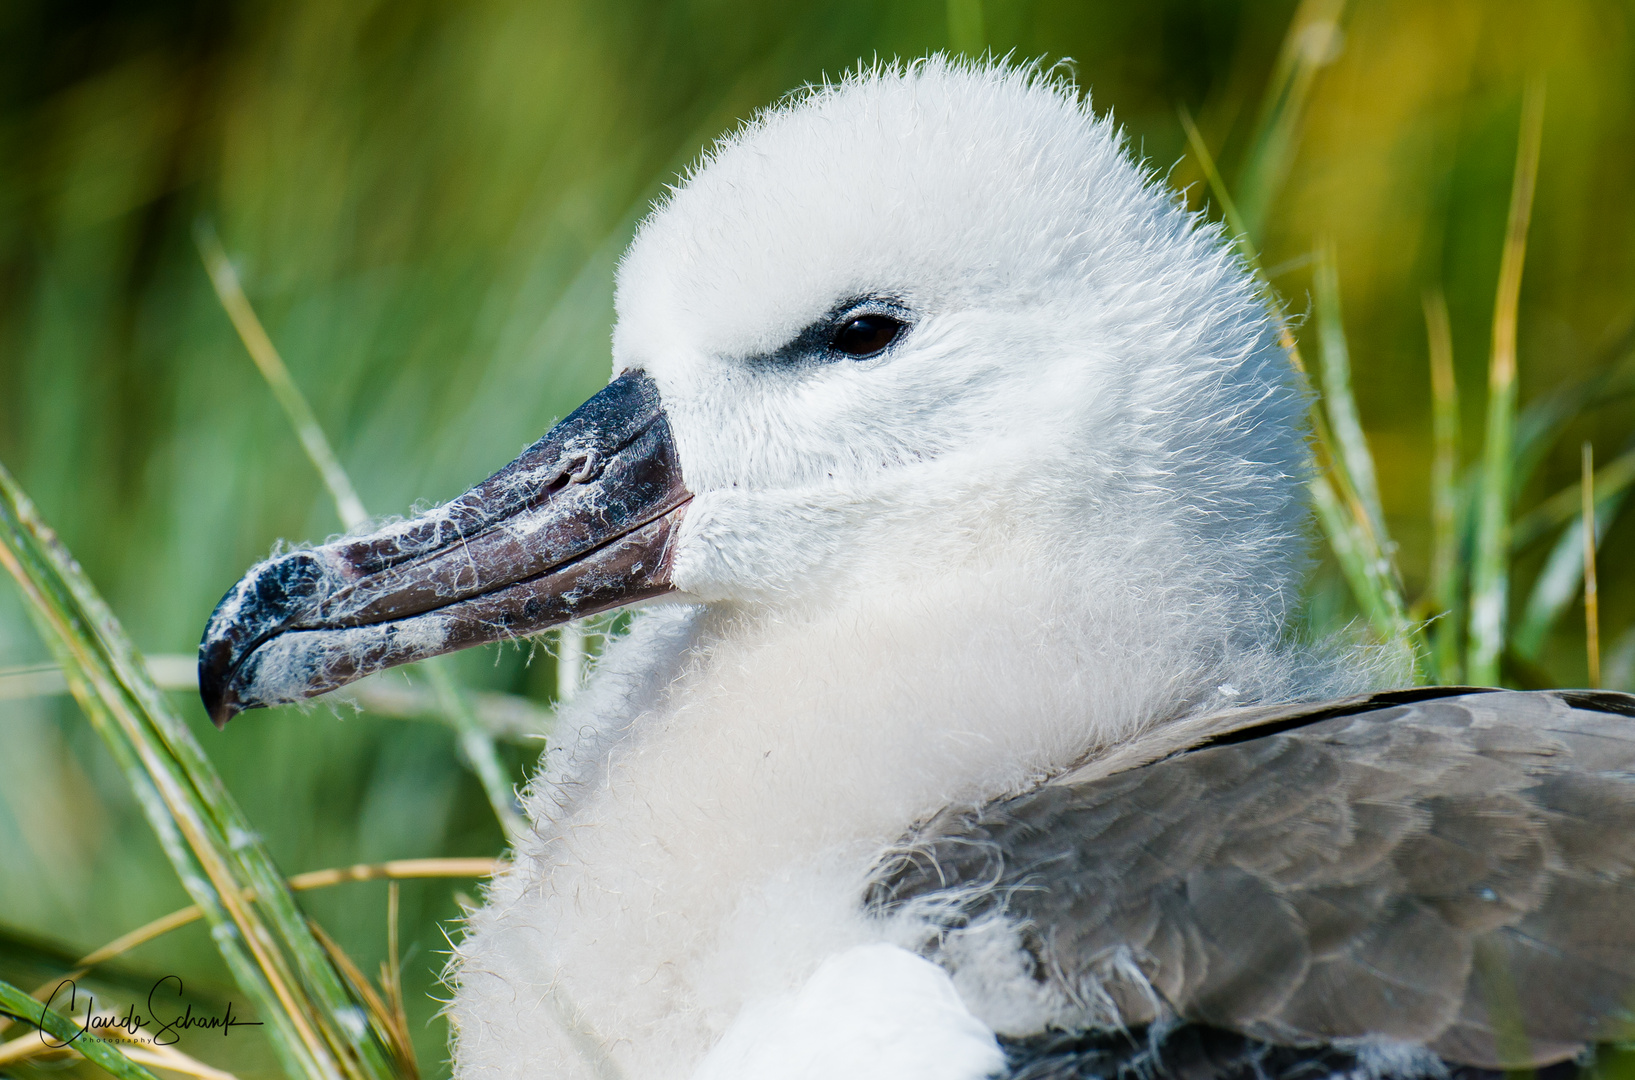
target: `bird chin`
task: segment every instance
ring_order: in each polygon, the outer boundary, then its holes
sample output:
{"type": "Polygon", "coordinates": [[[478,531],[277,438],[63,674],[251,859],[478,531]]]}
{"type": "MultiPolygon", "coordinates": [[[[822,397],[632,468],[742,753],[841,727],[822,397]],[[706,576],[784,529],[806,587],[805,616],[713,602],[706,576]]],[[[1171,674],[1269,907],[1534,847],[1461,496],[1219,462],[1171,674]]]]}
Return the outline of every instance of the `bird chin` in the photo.
{"type": "Polygon", "coordinates": [[[278,556],[252,569],[216,606],[200,646],[200,688],[206,709],[218,727],[246,709],[293,702],[328,692],[379,670],[488,642],[525,637],[562,622],[670,593],[674,540],[691,500],[657,389],[643,372],[622,374],[497,474],[445,506],[376,532],[278,556]]]}

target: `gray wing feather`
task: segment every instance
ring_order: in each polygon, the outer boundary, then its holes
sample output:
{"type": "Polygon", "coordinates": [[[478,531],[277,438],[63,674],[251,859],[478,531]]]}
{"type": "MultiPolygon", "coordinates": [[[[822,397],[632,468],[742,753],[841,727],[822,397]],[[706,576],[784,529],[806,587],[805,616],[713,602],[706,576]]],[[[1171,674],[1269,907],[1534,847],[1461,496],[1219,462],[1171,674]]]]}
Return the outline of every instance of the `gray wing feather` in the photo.
{"type": "Polygon", "coordinates": [[[1277,712],[1273,722],[1213,734],[1199,747],[1108,776],[1058,783],[972,811],[945,810],[883,866],[869,897],[881,909],[940,893],[958,897],[963,918],[999,913],[1019,925],[1044,977],[1081,997],[1090,983],[1128,1025],[1152,1022],[1168,1006],[1182,1017],[1283,1044],[1373,1037],[1421,1043],[1449,1061],[1486,1067],[1536,1065],[1569,1057],[1585,1042],[1635,1038],[1635,698],[1614,694],[1444,691],[1454,696],[1371,699],[1277,712]],[[1107,960],[1132,958],[1139,977],[1107,960]]]}

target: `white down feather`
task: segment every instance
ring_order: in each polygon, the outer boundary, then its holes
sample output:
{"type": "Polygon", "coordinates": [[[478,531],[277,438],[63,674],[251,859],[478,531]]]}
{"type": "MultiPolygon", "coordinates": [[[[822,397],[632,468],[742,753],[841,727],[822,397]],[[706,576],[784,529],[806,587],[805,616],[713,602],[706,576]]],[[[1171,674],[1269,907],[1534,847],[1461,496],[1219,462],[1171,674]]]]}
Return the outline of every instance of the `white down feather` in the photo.
{"type": "MultiPolygon", "coordinates": [[[[535,829],[472,918],[453,967],[456,1074],[463,1080],[688,1076],[740,1013],[793,994],[826,959],[871,941],[913,942],[915,927],[866,921],[858,902],[877,854],[938,808],[1011,794],[1165,720],[1211,708],[1350,692],[1377,678],[1379,664],[1292,645],[1287,625],[1303,568],[1304,399],[1257,288],[1219,237],[1130,159],[1115,129],[1059,78],[1030,69],[935,60],[874,68],[798,94],[723,140],[644,223],[619,269],[614,371],[643,368],[658,385],[693,499],[677,544],[674,577],[683,601],[641,614],[567,712],[525,801],[535,829]],[[880,297],[907,313],[908,330],[877,359],[804,364],[771,357],[814,320],[854,297],[880,297]]],[[[1019,1034],[1073,1018],[1081,1007],[1040,992],[1000,941],[985,969],[961,972],[963,1003],[991,1028],[1019,1034]]]]}

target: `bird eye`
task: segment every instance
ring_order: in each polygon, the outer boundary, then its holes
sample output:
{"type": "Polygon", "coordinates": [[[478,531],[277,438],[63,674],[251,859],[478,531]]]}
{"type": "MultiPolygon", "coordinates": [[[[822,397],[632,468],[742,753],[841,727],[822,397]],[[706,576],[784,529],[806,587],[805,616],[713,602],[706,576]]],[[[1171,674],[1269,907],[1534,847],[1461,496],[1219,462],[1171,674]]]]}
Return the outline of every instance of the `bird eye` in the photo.
{"type": "Polygon", "coordinates": [[[903,327],[902,323],[888,315],[870,314],[851,319],[837,330],[831,344],[835,350],[856,357],[867,357],[881,352],[893,341],[903,327]]]}

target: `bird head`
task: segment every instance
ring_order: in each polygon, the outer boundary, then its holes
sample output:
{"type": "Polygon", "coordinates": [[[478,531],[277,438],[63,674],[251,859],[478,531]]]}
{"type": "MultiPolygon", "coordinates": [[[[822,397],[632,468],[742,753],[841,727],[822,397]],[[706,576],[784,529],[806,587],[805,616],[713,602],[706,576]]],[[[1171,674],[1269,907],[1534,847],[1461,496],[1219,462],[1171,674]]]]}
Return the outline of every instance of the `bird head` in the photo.
{"type": "Polygon", "coordinates": [[[762,608],[821,607],[861,591],[908,596],[932,579],[1067,599],[1122,595],[1125,608],[1197,614],[1212,634],[1271,641],[1282,632],[1300,552],[1303,399],[1259,290],[1219,236],[1131,159],[1116,129],[1058,75],[1033,69],[934,59],[902,67],[880,66],[801,92],[719,142],[642,224],[618,271],[613,382],[502,471],[450,504],[376,532],[278,556],[254,568],[218,605],[201,644],[201,688],[218,724],[242,709],[310,697],[382,668],[486,641],[527,635],[579,615],[656,597],[762,608]]]}

